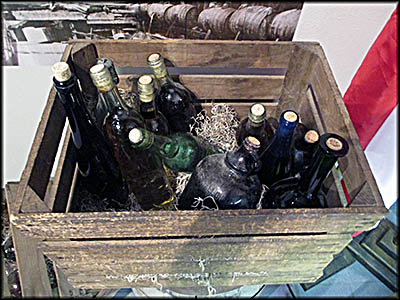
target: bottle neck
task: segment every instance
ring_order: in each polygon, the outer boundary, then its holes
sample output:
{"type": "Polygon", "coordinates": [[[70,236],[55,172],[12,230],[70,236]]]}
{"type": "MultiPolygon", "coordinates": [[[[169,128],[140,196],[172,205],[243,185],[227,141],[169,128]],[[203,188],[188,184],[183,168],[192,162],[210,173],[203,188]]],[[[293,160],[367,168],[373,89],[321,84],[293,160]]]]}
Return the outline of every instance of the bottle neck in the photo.
{"type": "Polygon", "coordinates": [[[229,166],[243,174],[250,175],[255,173],[259,170],[261,166],[261,162],[259,156],[257,152],[258,148],[253,148],[246,144],[246,139],[241,146],[236,151],[228,152],[226,155],[225,161],[227,164],[229,166]]]}
{"type": "Polygon", "coordinates": [[[110,111],[116,107],[120,106],[125,110],[129,111],[130,107],[126,104],[121,95],[117,87],[115,86],[111,89],[103,93],[100,93],[104,101],[108,107],[109,107],[110,111]]]}
{"type": "Polygon", "coordinates": [[[258,128],[262,127],[265,123],[265,120],[255,122],[250,116],[248,117],[247,126],[249,126],[253,128],[258,128]]]}
{"type": "Polygon", "coordinates": [[[170,82],[171,80],[168,73],[167,69],[164,63],[164,61],[156,66],[152,66],[152,70],[154,75],[159,82],[160,84],[160,86],[162,86],[170,82]]]}
{"type": "Polygon", "coordinates": [[[282,118],[281,119],[270,146],[266,150],[276,157],[282,158],[289,157],[290,153],[290,148],[293,135],[295,127],[297,124],[297,122],[289,122],[282,118]]]}

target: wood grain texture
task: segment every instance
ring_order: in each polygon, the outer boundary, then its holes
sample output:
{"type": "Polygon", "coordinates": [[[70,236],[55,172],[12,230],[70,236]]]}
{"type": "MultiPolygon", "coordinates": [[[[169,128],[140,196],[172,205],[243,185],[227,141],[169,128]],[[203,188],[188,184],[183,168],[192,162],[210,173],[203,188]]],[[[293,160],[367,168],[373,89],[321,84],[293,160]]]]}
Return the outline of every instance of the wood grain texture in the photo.
{"type": "Polygon", "coordinates": [[[304,234],[323,233],[352,233],[359,230],[368,230],[380,219],[384,217],[387,208],[380,208],[359,207],[353,208],[304,209],[248,210],[194,211],[176,211],[112,212],[70,213],[33,213],[14,216],[13,223],[26,234],[47,239],[92,238],[156,237],[177,236],[192,236],[272,234],[293,234],[300,233],[304,234]]]}
{"type": "Polygon", "coordinates": [[[337,84],[321,46],[316,46],[315,52],[318,58],[312,78],[312,83],[315,89],[316,95],[322,108],[322,117],[328,130],[341,134],[348,141],[350,148],[349,152],[344,158],[339,160],[345,183],[354,206],[361,206],[374,202],[377,207],[385,207],[375,180],[353,125],[338,88],[337,84]],[[354,191],[361,188],[365,181],[368,184],[363,187],[367,192],[361,194],[358,200],[354,191]]]}
{"type": "Polygon", "coordinates": [[[79,294],[79,289],[77,289],[71,286],[67,280],[67,278],[64,274],[59,268],[55,266],[55,274],[56,276],[58,293],[60,298],[64,298],[77,297],[81,294],[79,294]]]}
{"type": "MultiPolygon", "coordinates": [[[[180,75],[179,79],[182,84],[189,89],[200,99],[237,99],[237,101],[254,99],[278,99],[281,93],[281,89],[283,84],[284,76],[252,75],[180,75]]],[[[119,87],[131,90],[132,84],[136,84],[136,80],[143,74],[134,74],[130,75],[121,75],[119,87]]]]}
{"type": "MultiPolygon", "coordinates": [[[[15,207],[18,209],[13,211],[17,214],[19,210],[24,211],[23,202],[28,183],[43,201],[44,199],[47,185],[58,147],[59,140],[61,136],[65,118],[65,113],[62,109],[62,105],[56,102],[56,92],[54,88],[52,88],[49,95],[40,123],[35,135],[34,139],[21,179],[16,197],[15,207]]],[[[65,61],[68,59],[72,46],[68,45],[65,50],[61,60],[65,61]]],[[[29,203],[24,205],[29,205],[29,203]]],[[[29,212],[29,207],[27,209],[29,212]]]]}
{"type": "MultiPolygon", "coordinates": [[[[153,52],[159,52],[176,66],[182,67],[191,66],[222,67],[227,66],[249,68],[253,67],[286,68],[288,64],[292,49],[296,43],[290,42],[256,41],[222,41],[200,40],[177,40],[173,39],[163,40],[118,40],[118,43],[114,40],[101,39],[92,41],[96,46],[98,54],[102,57],[106,56],[114,61],[116,67],[127,66],[146,66],[146,59],[149,54],[153,52]]],[[[73,40],[72,43],[82,43],[87,42],[87,40],[73,40]]]]}
{"type": "MultiPolygon", "coordinates": [[[[23,297],[51,297],[52,293],[49,280],[45,261],[42,252],[39,250],[38,245],[39,239],[32,238],[25,235],[17,228],[12,223],[12,219],[10,216],[10,226],[18,269],[22,293],[23,297]]],[[[17,184],[9,185],[6,191],[6,198],[8,204],[14,202],[18,186],[17,184]]]]}

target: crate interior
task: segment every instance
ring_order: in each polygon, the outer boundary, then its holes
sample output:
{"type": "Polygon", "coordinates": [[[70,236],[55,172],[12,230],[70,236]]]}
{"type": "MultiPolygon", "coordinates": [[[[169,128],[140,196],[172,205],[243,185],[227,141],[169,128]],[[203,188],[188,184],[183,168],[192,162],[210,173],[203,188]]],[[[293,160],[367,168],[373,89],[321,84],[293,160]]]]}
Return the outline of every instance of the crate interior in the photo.
{"type": "MultiPolygon", "coordinates": [[[[327,74],[324,58],[318,53],[319,45],[315,43],[227,41],[220,42],[210,41],[114,41],[100,40],[93,43],[85,41],[73,41],[63,59],[70,63],[78,77],[85,92],[94,91],[87,73],[97,57],[107,57],[113,60],[120,76],[120,88],[135,90],[135,81],[140,75],[152,73],[146,65],[146,57],[152,52],[159,52],[168,59],[167,64],[170,74],[194,92],[203,103],[204,108],[209,109],[211,102],[231,104],[241,119],[245,116],[250,105],[255,102],[262,102],[266,107],[268,116],[278,117],[282,110],[290,108],[298,111],[302,122],[307,126],[317,128],[320,133],[333,132],[342,135],[350,144],[349,154],[338,162],[339,167],[333,170],[326,181],[324,188],[328,195],[328,208],[346,207],[351,200],[359,206],[383,206],[372,175],[346,111],[338,103],[341,99],[335,82],[327,74]]],[[[45,160],[46,164],[34,164],[27,184],[28,190],[42,199],[53,212],[63,212],[70,211],[71,203],[67,201],[73,197],[77,172],[72,141],[68,134],[62,139],[62,131],[66,120],[63,108],[57,99],[54,89],[51,90],[47,112],[48,122],[38,130],[44,141],[40,147],[36,160],[45,160]],[[43,179],[43,174],[50,174],[59,147],[61,153],[55,177],[50,180],[53,184],[48,186],[49,178],[43,179]]],[[[26,208],[21,211],[29,211],[29,201],[24,201],[26,208]]]]}

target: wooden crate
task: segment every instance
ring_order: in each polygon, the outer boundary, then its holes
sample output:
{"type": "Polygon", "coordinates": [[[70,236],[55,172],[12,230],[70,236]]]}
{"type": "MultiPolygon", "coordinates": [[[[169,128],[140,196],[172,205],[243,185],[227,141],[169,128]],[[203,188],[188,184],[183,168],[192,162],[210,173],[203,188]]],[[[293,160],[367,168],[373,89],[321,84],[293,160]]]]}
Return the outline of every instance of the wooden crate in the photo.
{"type": "Polygon", "coordinates": [[[347,156],[339,160],[339,168],[333,170],[327,181],[329,209],[282,209],[203,211],[92,212],[88,213],[74,213],[68,212],[76,171],[72,141],[69,134],[61,141],[66,115],[52,87],[20,184],[9,185],[6,190],[11,224],[15,239],[24,295],[46,293],[48,287],[39,285],[36,279],[28,277],[31,273],[40,270],[44,254],[54,262],[59,278],[66,278],[62,284],[69,288],[113,288],[155,286],[154,279],[165,287],[197,287],[199,275],[207,275],[213,287],[264,284],[303,283],[315,281],[336,254],[349,243],[353,232],[370,228],[387,213],[380,194],[320,43],[308,42],[156,40],[147,41],[115,40],[73,40],[68,44],[62,59],[72,65],[88,94],[91,90],[86,72],[94,63],[97,55],[110,58],[121,71],[120,87],[129,88],[133,78],[150,71],[145,64],[148,53],[158,51],[173,63],[170,73],[179,75],[180,81],[206,102],[204,106],[210,108],[210,99],[231,104],[241,117],[245,116],[250,105],[255,102],[265,103],[269,116],[279,117],[282,110],[291,108],[298,111],[304,124],[317,127],[320,133],[331,132],[339,134],[349,142],[350,150],[347,156]],[[59,143],[62,147],[55,177],[49,180],[59,143]]]}

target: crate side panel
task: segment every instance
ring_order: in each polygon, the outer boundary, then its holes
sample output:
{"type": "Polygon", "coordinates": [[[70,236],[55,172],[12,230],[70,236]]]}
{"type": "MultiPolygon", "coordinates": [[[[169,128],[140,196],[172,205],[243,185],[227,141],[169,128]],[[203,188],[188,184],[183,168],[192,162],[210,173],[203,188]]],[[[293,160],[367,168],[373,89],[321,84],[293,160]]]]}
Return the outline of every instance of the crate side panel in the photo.
{"type": "Polygon", "coordinates": [[[311,84],[319,107],[319,111],[326,131],[336,133],[344,137],[349,144],[350,149],[348,154],[343,158],[339,159],[339,164],[351,201],[354,201],[354,205],[364,206],[373,206],[384,207],[382,199],[360,143],[342,98],[338,89],[337,85],[321,47],[317,47],[318,58],[310,83],[311,84]],[[358,194],[364,189],[362,196],[358,199],[358,194]]]}
{"type": "MultiPolygon", "coordinates": [[[[207,75],[201,74],[203,75],[180,75],[179,78],[181,83],[195,94],[200,99],[235,99],[238,101],[242,100],[261,99],[278,99],[280,95],[283,84],[284,76],[276,75],[277,76],[261,75],[217,75],[213,74],[207,75]]],[[[124,75],[120,76],[120,83],[118,87],[129,90],[136,89],[137,79],[143,74],[133,74],[131,75],[124,75]]]]}
{"type": "Polygon", "coordinates": [[[32,213],[14,216],[12,222],[26,234],[47,239],[98,238],[162,237],[173,236],[201,236],[224,235],[284,234],[293,233],[309,234],[316,233],[352,233],[359,230],[369,230],[387,211],[383,208],[330,208],[326,209],[236,210],[210,211],[182,211],[156,212],[152,211],[140,212],[102,212],[80,213],[32,213]]]}
{"type": "Polygon", "coordinates": [[[146,41],[138,40],[97,40],[93,41],[100,56],[112,59],[117,67],[128,66],[146,66],[146,60],[148,55],[154,52],[159,52],[174,65],[180,67],[197,66],[216,67],[261,68],[286,68],[288,64],[289,60],[294,44],[289,42],[245,41],[216,41],[188,40],[174,40],[170,39],[161,41],[155,40],[146,41]]]}
{"type": "MultiPolygon", "coordinates": [[[[33,208],[30,202],[24,201],[26,191],[29,186],[39,197],[34,197],[32,201],[44,201],[45,195],[51,172],[57,152],[65,121],[65,112],[63,109],[62,104],[56,101],[56,90],[52,88],[49,94],[48,99],[37,130],[34,139],[21,179],[16,196],[14,213],[16,213],[20,210],[26,212],[35,211],[39,206],[41,211],[50,211],[44,204],[37,204],[33,203],[33,208]]],[[[61,60],[66,61],[71,50],[71,46],[67,45],[61,60]]]]}

